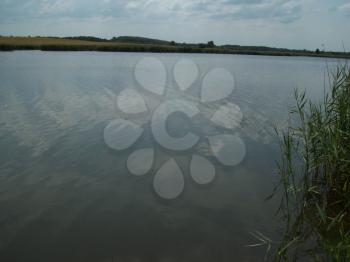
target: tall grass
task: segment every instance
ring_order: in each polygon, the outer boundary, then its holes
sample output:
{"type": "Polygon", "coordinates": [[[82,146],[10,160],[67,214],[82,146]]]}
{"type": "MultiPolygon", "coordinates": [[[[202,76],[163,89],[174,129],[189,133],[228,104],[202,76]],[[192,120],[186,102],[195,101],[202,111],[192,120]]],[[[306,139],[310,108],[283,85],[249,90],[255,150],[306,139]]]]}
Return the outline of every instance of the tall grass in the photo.
{"type": "Polygon", "coordinates": [[[294,121],[285,131],[278,131],[281,138],[282,159],[278,162],[278,168],[281,179],[281,186],[283,194],[280,210],[284,215],[286,223],[286,229],[276,257],[276,261],[298,261],[302,257],[309,257],[314,261],[350,261],[350,71],[348,66],[341,66],[331,75],[331,89],[329,93],[325,94],[322,102],[313,102],[307,98],[306,93],[295,91],[296,106],[291,110],[291,117],[294,121]]]}

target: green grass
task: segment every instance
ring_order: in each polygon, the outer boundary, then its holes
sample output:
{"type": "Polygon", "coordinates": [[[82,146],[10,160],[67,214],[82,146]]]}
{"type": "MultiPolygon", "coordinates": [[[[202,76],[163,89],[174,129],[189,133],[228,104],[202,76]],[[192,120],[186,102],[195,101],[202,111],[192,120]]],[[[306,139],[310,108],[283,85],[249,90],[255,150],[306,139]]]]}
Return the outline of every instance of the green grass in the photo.
{"type": "Polygon", "coordinates": [[[308,256],[314,261],[350,261],[350,69],[346,66],[342,66],[331,76],[331,90],[325,94],[322,102],[312,102],[304,92],[295,91],[296,106],[291,111],[291,123],[287,130],[278,131],[281,138],[282,157],[278,164],[278,168],[281,179],[282,199],[280,209],[284,216],[286,224],[283,240],[276,255],[276,261],[297,261],[302,257],[308,256]]]}

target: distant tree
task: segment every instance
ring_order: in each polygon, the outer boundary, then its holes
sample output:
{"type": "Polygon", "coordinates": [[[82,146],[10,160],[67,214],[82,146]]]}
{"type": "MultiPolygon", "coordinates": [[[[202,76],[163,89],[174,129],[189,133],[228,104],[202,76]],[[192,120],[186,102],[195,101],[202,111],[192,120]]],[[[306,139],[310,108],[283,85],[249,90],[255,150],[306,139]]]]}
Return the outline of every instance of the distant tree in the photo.
{"type": "Polygon", "coordinates": [[[208,45],[201,43],[197,46],[200,48],[204,48],[208,46],[208,45]]]}
{"type": "Polygon", "coordinates": [[[175,46],[176,43],[173,41],[171,41],[170,44],[171,46],[175,46]]]}
{"type": "Polygon", "coordinates": [[[317,48],[315,52],[316,54],[320,54],[320,50],[317,48]]]}
{"type": "Polygon", "coordinates": [[[207,44],[208,47],[211,48],[215,47],[215,45],[213,41],[209,41],[207,44]]]}

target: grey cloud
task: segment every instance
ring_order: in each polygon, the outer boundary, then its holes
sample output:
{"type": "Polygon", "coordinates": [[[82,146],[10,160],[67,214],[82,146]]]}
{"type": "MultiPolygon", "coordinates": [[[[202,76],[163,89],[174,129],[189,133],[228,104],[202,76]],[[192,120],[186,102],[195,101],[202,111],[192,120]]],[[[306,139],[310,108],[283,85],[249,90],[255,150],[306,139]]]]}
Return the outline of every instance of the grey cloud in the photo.
{"type": "Polygon", "coordinates": [[[0,3],[0,21],[36,18],[63,18],[67,17],[74,18],[103,17],[137,17],[151,20],[175,18],[188,18],[231,19],[235,20],[240,19],[265,19],[278,21],[288,23],[300,18],[301,14],[301,3],[297,0],[220,0],[216,1],[204,0],[136,0],[127,1],[125,0],[67,0],[63,1],[57,0],[29,0],[25,1],[15,0],[5,0],[0,3]]]}
{"type": "Polygon", "coordinates": [[[291,22],[296,20],[301,17],[302,10],[302,6],[300,1],[285,0],[251,0],[247,1],[235,0],[225,0],[213,3],[208,1],[205,3],[202,1],[193,6],[193,11],[203,12],[207,12],[210,17],[216,19],[227,19],[240,20],[238,19],[252,20],[256,19],[263,20],[268,20],[279,21],[285,23],[291,22]]]}
{"type": "Polygon", "coordinates": [[[113,16],[114,17],[123,15],[123,9],[125,5],[125,1],[117,1],[113,0],[109,1],[83,0],[67,0],[63,1],[57,0],[29,0],[25,1],[17,0],[6,0],[0,3],[0,21],[16,21],[37,18],[35,19],[50,18],[84,18],[100,16],[105,17],[113,16]]]}
{"type": "Polygon", "coordinates": [[[346,14],[346,15],[350,17],[350,2],[343,4],[336,8],[336,10],[346,14]]]}

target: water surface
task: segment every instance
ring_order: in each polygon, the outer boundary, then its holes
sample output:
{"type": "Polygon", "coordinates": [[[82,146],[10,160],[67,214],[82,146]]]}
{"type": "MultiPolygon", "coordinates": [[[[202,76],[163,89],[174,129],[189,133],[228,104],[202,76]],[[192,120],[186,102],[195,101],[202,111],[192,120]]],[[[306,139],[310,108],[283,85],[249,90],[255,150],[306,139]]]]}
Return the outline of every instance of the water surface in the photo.
{"type": "MultiPolygon", "coordinates": [[[[246,246],[258,242],[250,233],[257,230],[275,240],[280,238],[279,221],[275,214],[278,200],[264,201],[277,181],[275,162],[278,157],[278,146],[272,126],[286,127],[288,106],[293,103],[292,92],[294,88],[307,89],[312,98],[322,97],[325,80],[326,60],[318,58],[307,58],[196,54],[160,54],[120,53],[19,51],[0,54],[0,261],[211,261],[262,261],[265,248],[250,248],[246,246]],[[180,137],[190,131],[199,134],[201,140],[188,151],[175,152],[158,144],[152,135],[149,123],[150,114],[141,114],[132,119],[118,108],[117,97],[124,88],[135,88],[147,101],[147,106],[150,111],[168,99],[179,99],[193,102],[200,108],[201,116],[191,120],[176,113],[168,121],[169,134],[180,137]],[[242,162],[232,167],[223,166],[214,156],[203,136],[229,132],[207,120],[220,105],[229,102],[239,106],[243,116],[239,126],[233,132],[244,141],[246,153],[242,162]],[[203,79],[212,68],[225,68],[234,75],[236,88],[229,97],[218,103],[200,103],[199,97],[203,79]],[[154,174],[170,158],[175,159],[184,175],[184,189],[181,195],[172,201],[159,198],[152,185],[154,174]],[[103,135],[106,125],[116,118],[132,120],[144,128],[144,133],[132,147],[122,151],[113,150],[105,143],[103,135]],[[165,65],[165,96],[157,96],[145,91],[135,78],[134,69],[140,59],[151,56],[159,59],[165,65]],[[150,172],[144,176],[133,176],[127,169],[127,158],[133,151],[146,147],[155,149],[155,161],[150,172]],[[207,158],[216,168],[215,180],[207,185],[198,185],[190,176],[190,160],[193,153],[207,158]],[[198,65],[199,76],[186,92],[179,90],[173,75],[174,64],[182,58],[189,59],[198,65]]],[[[333,67],[339,61],[328,59],[328,66],[333,67]]]]}

